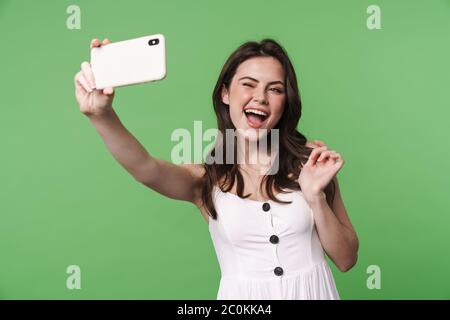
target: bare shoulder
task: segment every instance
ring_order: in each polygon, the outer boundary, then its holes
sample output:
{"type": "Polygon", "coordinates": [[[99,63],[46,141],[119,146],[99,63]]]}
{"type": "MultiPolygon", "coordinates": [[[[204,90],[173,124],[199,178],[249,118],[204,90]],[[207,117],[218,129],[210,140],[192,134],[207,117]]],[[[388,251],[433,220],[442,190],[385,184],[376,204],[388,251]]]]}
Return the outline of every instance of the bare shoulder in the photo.
{"type": "Polygon", "coordinates": [[[197,179],[201,179],[204,175],[205,171],[204,166],[201,164],[193,164],[190,163],[186,164],[180,164],[180,166],[188,170],[193,177],[197,179]]]}

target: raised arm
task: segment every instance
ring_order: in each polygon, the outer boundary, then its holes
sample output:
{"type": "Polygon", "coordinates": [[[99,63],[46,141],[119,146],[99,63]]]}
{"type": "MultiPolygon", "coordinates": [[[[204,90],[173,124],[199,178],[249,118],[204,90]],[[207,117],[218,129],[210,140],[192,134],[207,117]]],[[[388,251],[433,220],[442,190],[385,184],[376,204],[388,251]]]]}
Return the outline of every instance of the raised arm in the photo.
{"type": "MultiPolygon", "coordinates": [[[[87,116],[103,140],[106,146],[115,159],[133,176],[135,180],[145,185],[159,193],[170,198],[192,202],[197,205],[200,198],[201,178],[203,174],[201,165],[191,164],[177,165],[164,160],[152,157],[134,136],[123,125],[112,106],[114,95],[114,88],[108,88],[101,90],[95,90],[95,80],[89,62],[83,62],[80,70],[75,77],[76,98],[81,112],[87,116]]],[[[91,46],[107,45],[109,41],[105,39],[102,44],[97,38],[91,42],[91,46]]]]}

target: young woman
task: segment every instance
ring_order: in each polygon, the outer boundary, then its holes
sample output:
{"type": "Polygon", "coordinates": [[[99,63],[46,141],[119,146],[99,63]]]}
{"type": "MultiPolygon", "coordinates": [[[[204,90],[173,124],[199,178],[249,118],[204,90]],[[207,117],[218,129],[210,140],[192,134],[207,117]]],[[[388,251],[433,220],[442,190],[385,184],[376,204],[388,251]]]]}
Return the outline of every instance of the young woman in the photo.
{"type": "MultiPolygon", "coordinates": [[[[209,154],[210,161],[200,164],[176,164],[152,157],[122,124],[112,106],[114,89],[97,90],[89,62],[83,62],[75,78],[76,96],[81,112],[88,117],[117,161],[139,182],[167,197],[191,202],[196,205],[207,222],[221,270],[221,278],[217,299],[340,299],[333,277],[325,258],[325,252],[341,271],[348,271],[357,262],[358,240],[344,206],[336,176],[345,162],[340,154],[327,148],[322,142],[309,143],[297,129],[301,114],[301,103],[294,69],[284,49],[274,40],[266,39],[260,42],[246,42],[232,53],[223,67],[213,93],[213,102],[218,124],[219,138],[209,154]],[[251,148],[251,144],[261,145],[262,139],[268,140],[268,148],[251,148]],[[227,136],[226,130],[233,130],[235,136],[227,136]],[[225,159],[230,153],[232,161],[225,159]],[[252,129],[255,134],[248,134],[252,129]]],[[[94,39],[90,46],[108,45],[109,41],[94,39]]]]}

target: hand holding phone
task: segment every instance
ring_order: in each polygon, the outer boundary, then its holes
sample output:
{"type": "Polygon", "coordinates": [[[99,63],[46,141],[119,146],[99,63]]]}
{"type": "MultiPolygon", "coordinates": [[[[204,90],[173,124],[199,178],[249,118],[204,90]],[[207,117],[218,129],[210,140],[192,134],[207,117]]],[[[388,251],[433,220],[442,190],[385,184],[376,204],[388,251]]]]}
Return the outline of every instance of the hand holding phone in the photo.
{"type": "MultiPolygon", "coordinates": [[[[114,90],[111,86],[102,90],[96,90],[95,81],[91,66],[89,62],[85,61],[81,65],[81,69],[75,76],[75,95],[81,111],[84,114],[88,116],[97,116],[105,114],[112,109],[112,103],[114,96],[114,90]]],[[[107,39],[104,39],[101,43],[98,38],[91,41],[91,48],[108,45],[111,42],[107,39]]]]}
{"type": "Polygon", "coordinates": [[[112,103],[114,96],[114,87],[122,86],[146,82],[161,80],[166,76],[165,49],[165,41],[164,36],[159,34],[113,43],[106,39],[101,42],[97,39],[91,40],[91,63],[85,61],[81,65],[81,70],[77,73],[75,77],[76,99],[79,104],[81,112],[88,116],[95,115],[101,115],[112,109],[112,103]]]}

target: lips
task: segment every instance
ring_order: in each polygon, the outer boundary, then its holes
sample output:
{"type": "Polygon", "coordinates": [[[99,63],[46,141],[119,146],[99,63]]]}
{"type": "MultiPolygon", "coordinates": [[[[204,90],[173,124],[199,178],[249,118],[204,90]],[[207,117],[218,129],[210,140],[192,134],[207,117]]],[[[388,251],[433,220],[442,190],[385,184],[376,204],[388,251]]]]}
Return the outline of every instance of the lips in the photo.
{"type": "Polygon", "coordinates": [[[244,109],[244,113],[247,119],[247,122],[250,127],[255,128],[261,128],[269,117],[269,112],[263,110],[259,108],[249,107],[244,109]]]}
{"type": "Polygon", "coordinates": [[[243,108],[244,112],[251,111],[252,111],[252,110],[257,112],[258,113],[262,113],[266,115],[266,116],[270,115],[270,111],[259,107],[248,106],[248,107],[243,108]]]}

